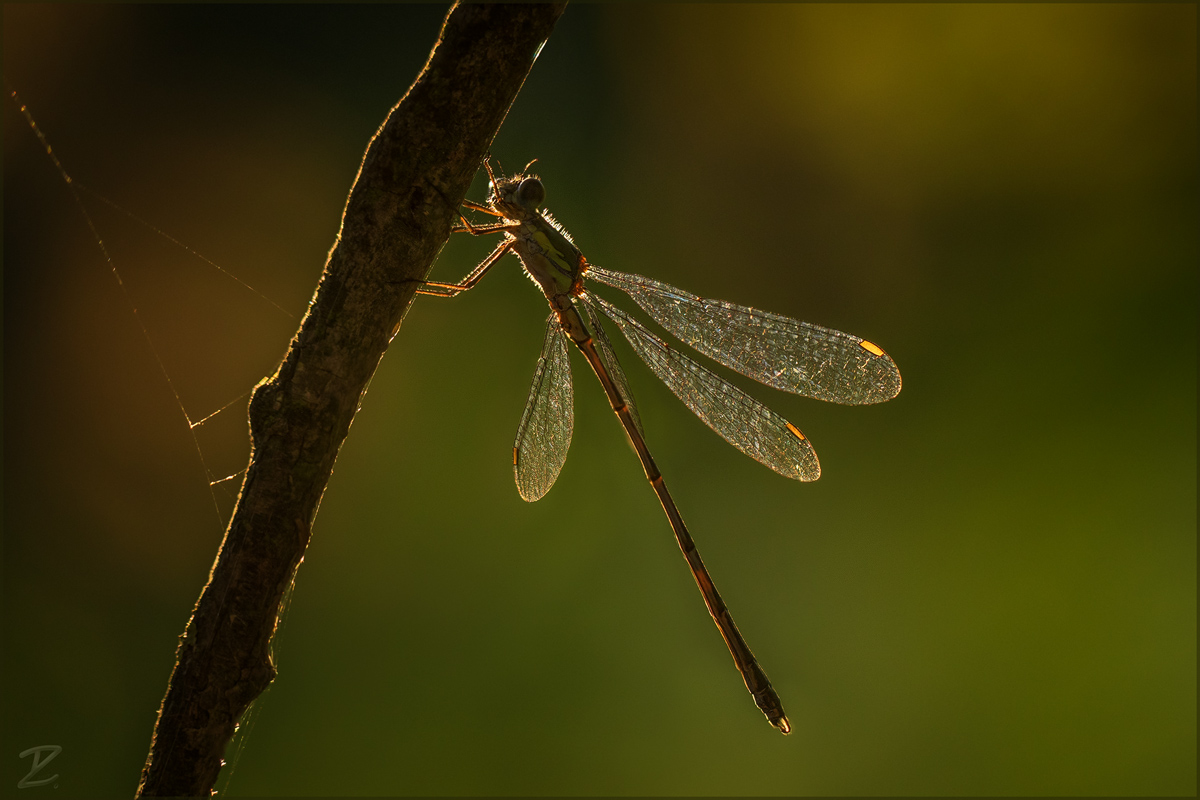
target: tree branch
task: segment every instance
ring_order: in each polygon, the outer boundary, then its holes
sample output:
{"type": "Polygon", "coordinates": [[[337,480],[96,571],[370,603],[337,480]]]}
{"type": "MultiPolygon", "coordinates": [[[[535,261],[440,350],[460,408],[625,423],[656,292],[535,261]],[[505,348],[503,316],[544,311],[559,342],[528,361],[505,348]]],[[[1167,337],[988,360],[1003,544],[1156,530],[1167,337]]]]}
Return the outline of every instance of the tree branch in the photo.
{"type": "Polygon", "coordinates": [[[176,663],[160,710],[138,796],[209,796],[238,719],[276,675],[269,651],[282,599],[309,542],[311,526],[337,454],[371,376],[450,231],[471,180],[564,5],[454,5],[424,70],[370,142],[344,211],[341,229],[305,318],[276,374],[257,386],[249,407],[252,453],[240,497],[210,575],[178,646],[176,663]]]}

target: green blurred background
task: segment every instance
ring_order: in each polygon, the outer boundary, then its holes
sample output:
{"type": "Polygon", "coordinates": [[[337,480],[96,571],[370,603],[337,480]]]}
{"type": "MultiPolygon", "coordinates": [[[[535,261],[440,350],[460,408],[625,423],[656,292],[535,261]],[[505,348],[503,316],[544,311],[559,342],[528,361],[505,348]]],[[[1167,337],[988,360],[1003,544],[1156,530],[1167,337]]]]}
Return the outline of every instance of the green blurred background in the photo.
{"type": "MultiPolygon", "coordinates": [[[[418,299],[382,363],[337,462],[276,648],[280,677],[255,710],[227,794],[1194,794],[1196,790],[1196,6],[961,6],[571,6],[558,25],[493,147],[509,171],[537,156],[550,207],[593,262],[841,329],[878,341],[900,364],[905,389],[893,403],[859,409],[827,405],[739,382],[800,426],[818,447],[825,473],[817,484],[794,484],[737,453],[701,424],[620,344],[652,447],[724,595],[783,698],[796,732],[785,739],[767,725],[742,686],[600,388],[576,359],[576,429],[572,454],[553,492],[534,506],[520,501],[512,481],[509,452],[535,363],[547,307],[512,260],[458,300],[418,299]]],[[[57,796],[132,794],[180,634],[210,566],[233,495],[220,486],[217,513],[183,416],[66,187],[10,102],[4,113],[4,334],[3,785],[14,795],[32,745],[59,744],[57,796]]],[[[237,275],[298,317],[311,295],[367,140],[421,68],[446,7],[4,6],[4,70],[73,176],[237,275]]],[[[297,322],[135,220],[86,200],[189,416],[200,419],[245,392],[277,365],[297,322]]],[[[221,477],[242,469],[247,453],[243,399],[195,431],[207,465],[221,477]]],[[[451,242],[434,274],[456,280],[489,250],[489,242],[451,242]]]]}

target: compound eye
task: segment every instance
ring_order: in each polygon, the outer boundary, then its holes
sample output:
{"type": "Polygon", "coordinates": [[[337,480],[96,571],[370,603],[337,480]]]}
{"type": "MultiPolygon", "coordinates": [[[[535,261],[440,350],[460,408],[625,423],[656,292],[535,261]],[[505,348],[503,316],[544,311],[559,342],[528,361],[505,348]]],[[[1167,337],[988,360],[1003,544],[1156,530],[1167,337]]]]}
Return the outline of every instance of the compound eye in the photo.
{"type": "Polygon", "coordinates": [[[519,205],[532,210],[537,208],[545,199],[545,191],[544,186],[538,178],[526,178],[521,182],[516,191],[514,198],[519,205]]]}

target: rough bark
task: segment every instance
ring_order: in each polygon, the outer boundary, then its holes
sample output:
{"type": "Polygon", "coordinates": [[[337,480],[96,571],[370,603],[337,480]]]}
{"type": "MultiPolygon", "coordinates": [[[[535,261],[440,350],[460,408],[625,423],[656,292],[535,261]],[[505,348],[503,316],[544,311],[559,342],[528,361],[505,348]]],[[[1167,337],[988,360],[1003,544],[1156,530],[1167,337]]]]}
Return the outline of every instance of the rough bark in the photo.
{"type": "Polygon", "coordinates": [[[564,6],[546,5],[457,5],[452,8],[425,68],[370,142],[343,214],[341,229],[307,313],[278,372],[257,387],[250,404],[252,454],[240,497],[208,580],[178,646],[177,661],[159,713],[138,796],[209,796],[238,719],[276,675],[269,648],[283,597],[306,550],[314,518],[333,465],[368,382],[457,217],[458,206],[534,60],[564,6]]]}

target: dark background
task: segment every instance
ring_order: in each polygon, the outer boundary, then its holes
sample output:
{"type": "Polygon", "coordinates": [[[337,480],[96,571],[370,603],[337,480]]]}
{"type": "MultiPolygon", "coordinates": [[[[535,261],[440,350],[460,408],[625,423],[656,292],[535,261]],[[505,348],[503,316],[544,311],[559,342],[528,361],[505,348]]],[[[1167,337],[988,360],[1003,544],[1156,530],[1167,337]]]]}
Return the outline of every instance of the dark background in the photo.
{"type": "MultiPolygon", "coordinates": [[[[459,300],[418,299],[378,371],[336,465],[277,645],[279,679],[256,709],[228,794],[1194,794],[1196,790],[1196,6],[962,6],[572,6],[559,22],[492,151],[510,172],[537,156],[550,207],[593,262],[856,333],[881,344],[900,364],[905,390],[885,406],[842,408],[745,385],[802,428],[818,448],[825,474],[816,484],[793,484],[739,454],[706,429],[619,343],[654,452],[733,612],[783,698],[796,732],[784,739],[755,710],[701,602],[655,499],[593,379],[577,359],[574,451],[551,494],[527,506],[512,486],[510,454],[548,310],[512,260],[459,300]]],[[[217,487],[218,514],[184,416],[69,191],[9,101],[4,114],[4,321],[3,784],[22,796],[129,795],[134,789],[179,635],[208,572],[236,488],[217,487]],[[57,743],[59,788],[13,789],[30,764],[21,749],[57,743]]],[[[222,266],[299,317],[310,298],[367,141],[424,63],[444,6],[4,6],[4,70],[73,177],[222,266]]],[[[188,252],[87,195],[83,196],[188,416],[198,420],[244,393],[275,367],[297,323],[188,252]]],[[[247,455],[243,399],[194,431],[206,464],[219,477],[241,470],[247,455]]],[[[434,271],[444,281],[464,275],[492,244],[452,241],[434,271]]]]}

